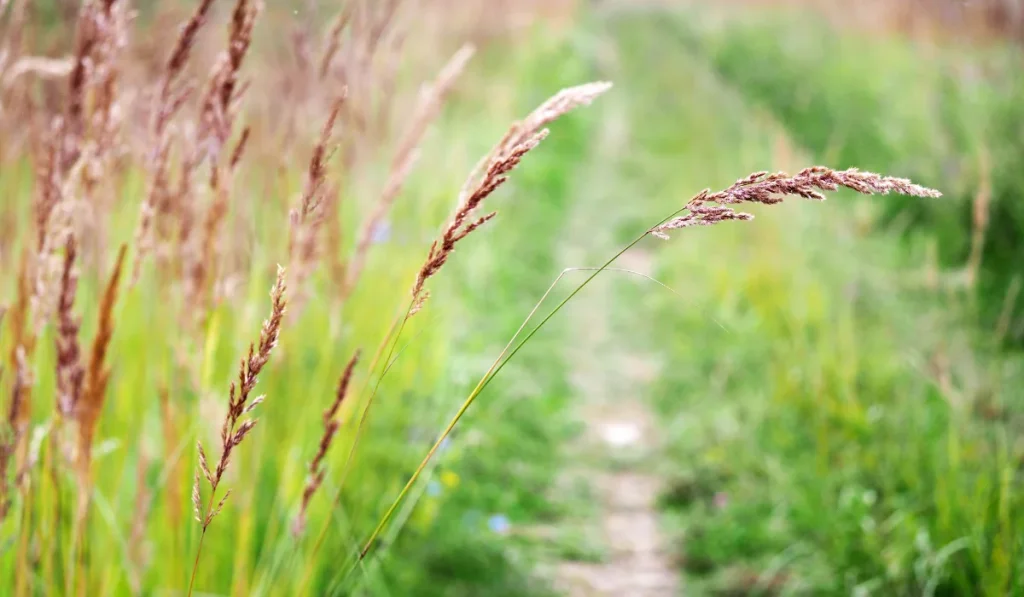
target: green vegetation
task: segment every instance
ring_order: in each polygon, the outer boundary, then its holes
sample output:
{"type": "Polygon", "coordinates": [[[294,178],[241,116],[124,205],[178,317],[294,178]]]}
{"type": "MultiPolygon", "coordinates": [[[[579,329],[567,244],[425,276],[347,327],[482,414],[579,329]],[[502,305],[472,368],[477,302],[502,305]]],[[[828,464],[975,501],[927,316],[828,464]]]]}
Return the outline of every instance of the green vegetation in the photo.
{"type": "MultiPolygon", "coordinates": [[[[941,266],[952,270],[966,268],[966,274],[948,276],[954,284],[976,277],[981,320],[986,328],[995,330],[1006,296],[1019,281],[1019,240],[1024,228],[1024,185],[1016,167],[1024,150],[1024,84],[1019,76],[1022,57],[1017,49],[997,40],[988,48],[965,47],[958,43],[935,46],[879,36],[868,31],[838,31],[813,13],[796,16],[785,10],[749,12],[736,19],[714,19],[698,12],[673,22],[678,39],[704,59],[751,104],[766,108],[784,125],[796,142],[834,166],[895,171],[946,192],[946,202],[890,201],[878,215],[878,226],[933,240],[941,266]]],[[[1018,347],[1024,338],[1024,327],[1017,325],[1006,331],[1005,339],[1018,347]]]]}
{"type": "MultiPolygon", "coordinates": [[[[978,343],[959,315],[962,303],[929,289],[919,250],[907,253],[887,226],[871,226],[884,213],[923,203],[931,213],[957,209],[956,203],[844,196],[822,205],[790,205],[761,214],[754,223],[683,233],[659,253],[657,277],[683,294],[684,300],[665,295],[648,329],[648,344],[666,348],[664,372],[653,399],[668,434],[665,474],[674,481],[662,499],[679,531],[680,558],[695,595],[706,589],[714,594],[1016,594],[1022,591],[1019,457],[1020,360],[978,343]]],[[[838,143],[847,166],[874,143],[880,153],[866,164],[904,174],[899,165],[933,157],[908,147],[915,137],[900,137],[901,147],[868,138],[885,130],[856,119],[877,117],[861,107],[890,75],[894,80],[916,63],[896,53],[883,73],[870,58],[889,46],[864,46],[793,23],[793,35],[763,35],[764,24],[720,23],[708,33],[690,14],[677,19],[630,17],[614,25],[623,59],[621,85],[633,91],[636,130],[631,161],[641,194],[668,205],[706,185],[725,186],[738,172],[803,163],[788,138],[825,145],[849,130],[860,145],[838,143]],[[808,49],[849,43],[848,68],[778,66],[780,46],[807,62],[837,58],[835,53],[808,49]],[[693,28],[720,44],[710,66],[684,42],[684,27],[693,28]],[[786,130],[748,105],[775,91],[786,130]],[[719,76],[726,69],[743,70],[751,79],[719,76]],[[791,115],[809,104],[813,108],[802,122],[791,115]],[[807,88],[821,93],[804,101],[807,88]],[[771,77],[792,74],[784,83],[771,77]]],[[[915,78],[903,81],[902,103],[885,104],[885,117],[926,137],[934,134],[910,107],[916,94],[931,97],[915,78]],[[900,122],[900,105],[911,117],[900,122]]]]}
{"type": "MultiPolygon", "coordinates": [[[[15,595],[184,593],[195,569],[195,595],[549,596],[555,592],[542,570],[561,559],[602,560],[621,538],[597,545],[594,488],[568,483],[582,429],[576,409],[590,398],[571,383],[580,351],[600,350],[585,312],[565,323],[572,301],[503,368],[427,466],[364,559],[360,551],[452,416],[564,267],[596,267],[706,187],[720,190],[753,170],[796,170],[816,163],[906,177],[944,191],[944,199],[831,195],[826,204],[793,199],[778,207],[753,206],[757,220],[673,231],[669,242],[643,237],[634,250],[669,291],[620,263],[583,291],[603,301],[605,342],[660,364],[658,376],[629,398],[647,402],[661,433],[655,470],[666,480],[663,521],[687,595],[1024,595],[1024,486],[1022,325],[1015,305],[1024,187],[1016,167],[1024,152],[1024,98],[1018,49],[926,46],[891,37],[835,30],[808,12],[724,14],[712,8],[637,9],[580,8],[569,31],[544,23],[486,40],[419,143],[420,160],[379,228],[353,293],[341,297],[358,238],[398,165],[391,159],[430,57],[427,52],[386,55],[363,77],[381,89],[349,89],[352,111],[339,119],[325,178],[344,200],[329,205],[324,245],[310,277],[300,281],[289,212],[309,185],[310,155],[336,89],[320,90],[300,76],[278,80],[267,56],[256,51],[242,72],[266,80],[227,138],[252,123],[253,143],[238,169],[224,221],[213,221],[219,188],[197,169],[191,231],[217,230],[200,261],[213,271],[201,299],[188,292],[187,218],[169,223],[167,254],[149,254],[136,284],[126,266],[112,310],[100,300],[119,245],[138,255],[138,216],[154,175],[137,147],[93,189],[65,171],[68,194],[86,206],[67,227],[84,238],[76,261],[62,242],[47,255],[36,245],[46,136],[4,146],[0,192],[0,403],[9,412],[26,367],[19,358],[36,330],[28,418],[9,455],[10,515],[0,518],[0,584],[15,595]],[[607,102],[563,116],[484,207],[500,215],[457,246],[422,311],[398,327],[430,244],[457,204],[463,178],[514,122],[561,88],[592,80],[615,81],[607,102]],[[251,414],[260,422],[236,449],[216,498],[232,494],[205,533],[190,513],[199,442],[215,467],[230,384],[272,307],[268,296],[278,263],[290,265],[282,335],[252,394],[267,397],[251,414]],[[57,412],[73,360],[89,366],[104,312],[115,327],[104,364],[110,369],[86,475],[81,474],[80,411],[57,412]],[[79,273],[72,308],[51,311],[82,318],[80,332],[66,319],[33,328],[33,292],[70,286],[38,284],[49,260],[79,273]],[[341,425],[324,460],[324,483],[311,498],[304,533],[291,532],[326,423],[341,425]],[[346,365],[358,350],[362,356],[337,418],[324,417],[346,365]],[[66,355],[70,336],[79,340],[80,359],[66,355]]],[[[26,84],[23,112],[0,112],[0,132],[29,117],[43,132],[52,113],[25,98],[70,93],[26,84]]],[[[561,282],[538,311],[542,319],[588,275],[578,271],[561,282]]],[[[169,165],[177,174],[191,139],[186,125],[169,165]]],[[[639,466],[627,449],[607,468],[639,466]]],[[[61,21],[51,2],[36,18],[61,21]]],[[[364,5],[359,27],[379,16],[364,5]]],[[[203,480],[200,502],[216,504],[203,480]]],[[[592,361],[628,368],[624,359],[592,361]]]]}

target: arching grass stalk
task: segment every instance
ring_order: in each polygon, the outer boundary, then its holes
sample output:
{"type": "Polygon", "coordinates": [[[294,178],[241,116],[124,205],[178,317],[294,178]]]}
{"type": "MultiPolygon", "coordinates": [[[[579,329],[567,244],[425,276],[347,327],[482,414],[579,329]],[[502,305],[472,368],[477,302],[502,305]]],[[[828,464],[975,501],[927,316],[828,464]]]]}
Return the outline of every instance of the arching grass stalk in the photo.
{"type": "MultiPolygon", "coordinates": [[[[730,206],[742,203],[779,204],[789,195],[820,201],[826,199],[822,191],[835,191],[842,187],[867,195],[895,193],[922,197],[939,197],[941,193],[915,184],[905,179],[889,177],[853,169],[838,171],[825,167],[817,166],[802,170],[793,177],[785,173],[757,172],[739,180],[725,190],[715,193],[706,190],[693,197],[681,208],[638,236],[599,267],[571,292],[523,338],[507,356],[502,352],[461,405],[363,545],[360,554],[360,560],[366,557],[377,539],[439,448],[472,404],[503,368],[533,337],[543,327],[595,278],[627,251],[649,235],[667,239],[668,231],[697,226],[708,226],[731,220],[753,220],[752,214],[736,211],[730,206]]],[[[510,345],[536,312],[557,283],[557,278],[525,320],[510,345]]]]}
{"type": "MultiPolygon", "coordinates": [[[[679,292],[651,276],[631,269],[608,267],[607,263],[604,267],[572,267],[562,270],[533,307],[485,375],[495,374],[501,359],[506,355],[522,332],[564,277],[570,273],[583,272],[617,272],[638,276],[659,285],[679,298],[683,298],[679,292]]],[[[384,541],[390,544],[401,531],[425,491],[426,485],[421,483],[417,492],[404,502],[396,512],[397,516],[396,524],[392,525],[384,541]]],[[[354,554],[357,558],[357,565],[338,573],[341,578],[336,578],[329,587],[328,594],[335,594],[336,589],[342,586],[352,572],[357,568],[365,569],[363,565],[364,559],[357,549],[354,554]]],[[[435,459],[426,464],[423,471],[428,480],[440,462],[435,459]]],[[[623,254],[619,253],[612,261],[623,254]]],[[[622,253],[629,249],[627,246],[622,253]]],[[[445,438],[441,438],[442,444],[445,438]]]]}
{"type": "Polygon", "coordinates": [[[526,326],[566,272],[561,273],[533,308],[516,333],[464,401],[458,410],[446,426],[403,488],[387,510],[361,549],[359,559],[364,559],[369,552],[375,541],[396,511],[444,441],[477,398],[504,367],[543,326],[598,275],[612,264],[619,257],[646,237],[649,232],[644,232],[594,271],[565,298],[508,353],[508,349],[526,326]]]}
{"type": "MultiPolygon", "coordinates": [[[[521,121],[514,123],[490,153],[483,157],[467,178],[460,192],[458,207],[438,238],[431,246],[411,290],[411,301],[399,324],[394,339],[390,344],[385,362],[388,367],[408,320],[422,309],[430,294],[425,283],[442,268],[462,240],[492,219],[497,212],[478,215],[479,209],[485,200],[507,181],[509,173],[518,166],[525,155],[535,148],[549,134],[546,126],[561,116],[577,108],[587,105],[610,88],[612,84],[605,82],[594,82],[561,90],[539,106],[521,121]]],[[[384,375],[378,378],[360,418],[353,443],[346,461],[333,507],[340,503],[344,481],[351,467],[358,443],[362,436],[369,410],[384,375]]],[[[315,558],[326,536],[330,518],[328,518],[317,539],[300,586],[300,593],[304,592],[309,583],[315,558]]]]}

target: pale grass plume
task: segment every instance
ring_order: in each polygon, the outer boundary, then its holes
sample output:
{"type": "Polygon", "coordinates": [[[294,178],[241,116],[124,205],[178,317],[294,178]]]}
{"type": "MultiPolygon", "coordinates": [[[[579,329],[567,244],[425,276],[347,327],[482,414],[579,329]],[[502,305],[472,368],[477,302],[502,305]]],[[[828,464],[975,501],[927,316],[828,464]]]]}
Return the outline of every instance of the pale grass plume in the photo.
{"type": "Polygon", "coordinates": [[[475,52],[475,48],[468,44],[461,47],[449,60],[431,84],[421,89],[417,102],[410,116],[406,129],[399,140],[392,159],[388,176],[381,194],[360,229],[351,262],[348,268],[343,294],[347,296],[351,293],[364,267],[366,259],[375,231],[381,226],[401,192],[419,157],[419,147],[431,124],[437,119],[444,102],[475,52]]]}
{"type": "Polygon", "coordinates": [[[325,78],[328,74],[335,56],[341,46],[343,33],[348,27],[352,19],[356,3],[354,2],[347,2],[342,5],[328,33],[321,59],[319,70],[319,74],[321,78],[325,78]]]}
{"type": "Polygon", "coordinates": [[[214,291],[219,276],[227,276],[223,269],[221,232],[229,210],[234,175],[250,134],[243,130],[233,150],[224,157],[226,146],[235,129],[235,124],[248,84],[240,79],[241,69],[251,47],[254,26],[264,4],[258,0],[236,0],[229,23],[226,47],[219,55],[199,103],[198,134],[191,142],[191,154],[187,164],[182,167],[182,181],[177,192],[182,233],[181,258],[185,268],[184,293],[192,324],[202,322],[215,296],[214,291]],[[203,214],[194,199],[186,200],[194,195],[191,191],[191,170],[205,163],[209,165],[208,191],[211,197],[203,214]]]}
{"type": "Polygon", "coordinates": [[[182,520],[182,505],[184,498],[184,489],[181,481],[183,472],[181,460],[175,457],[173,453],[173,448],[180,439],[177,421],[177,412],[170,401],[170,394],[166,387],[161,387],[158,393],[159,398],[165,461],[171,463],[171,472],[166,489],[169,498],[167,502],[171,527],[177,529],[182,520]]]}
{"type": "Polygon", "coordinates": [[[745,203],[755,203],[770,205],[781,203],[788,195],[819,201],[826,199],[824,193],[846,188],[865,195],[893,193],[919,197],[940,197],[941,192],[917,185],[906,179],[880,175],[852,168],[842,171],[820,166],[814,166],[805,169],[792,176],[784,172],[770,173],[762,171],[753,173],[721,191],[713,193],[708,190],[703,191],[692,198],[683,208],[687,213],[676,216],[650,229],[649,234],[667,240],[669,231],[696,226],[707,226],[730,220],[752,220],[754,215],[736,211],[730,206],[745,203]]]}
{"type": "MultiPolygon", "coordinates": [[[[271,311],[269,317],[264,321],[257,344],[251,344],[246,358],[242,359],[238,374],[238,380],[230,385],[228,407],[221,429],[221,454],[216,468],[211,469],[201,442],[197,442],[199,468],[210,487],[211,503],[230,462],[233,451],[256,425],[256,418],[242,419],[264,400],[262,396],[251,397],[260,373],[268,361],[278,341],[282,322],[287,306],[284,268],[279,266],[274,286],[271,291],[271,311]]],[[[200,521],[205,529],[220,510],[208,508],[200,521]]],[[[194,497],[199,490],[196,486],[193,490],[194,497]]]]}
{"type": "Polygon", "coordinates": [[[418,273],[412,289],[412,307],[409,314],[414,314],[422,308],[429,295],[424,285],[445,264],[459,242],[495,216],[495,211],[480,216],[476,215],[484,200],[507,181],[508,174],[517,166],[525,155],[539,144],[549,133],[544,127],[563,115],[579,107],[587,105],[611,88],[611,82],[594,82],[561,90],[542,104],[521,121],[514,123],[496,146],[473,169],[460,191],[459,204],[452,218],[446,226],[440,238],[432,244],[425,262],[418,273]]]}
{"type": "Polygon", "coordinates": [[[250,344],[248,355],[240,363],[237,383],[230,384],[228,409],[221,428],[221,454],[216,469],[211,470],[201,443],[197,442],[199,466],[210,487],[207,507],[203,507],[200,478],[200,472],[196,470],[192,492],[192,499],[195,517],[202,529],[192,570],[188,594],[192,594],[206,532],[213,519],[220,513],[231,493],[230,488],[214,507],[214,501],[218,487],[229,464],[233,450],[240,445],[256,424],[256,418],[243,419],[244,415],[248,414],[263,401],[264,397],[260,396],[250,399],[260,373],[269,360],[279,338],[283,317],[287,308],[285,274],[285,268],[278,266],[275,282],[270,292],[271,302],[271,313],[263,323],[257,344],[250,344]]]}
{"type": "Polygon", "coordinates": [[[194,83],[181,83],[180,79],[189,60],[199,32],[205,24],[214,0],[201,0],[188,20],[182,27],[165,64],[152,112],[152,149],[147,161],[149,172],[147,193],[141,207],[134,240],[136,253],[132,269],[132,285],[136,284],[141,273],[141,265],[146,256],[152,251],[156,242],[153,229],[157,222],[167,218],[172,207],[173,192],[170,181],[171,146],[173,137],[171,126],[173,120],[195,90],[194,83]]]}
{"type": "Polygon", "coordinates": [[[309,473],[303,492],[299,512],[294,521],[292,529],[293,536],[298,537],[305,530],[307,510],[313,496],[322,484],[325,474],[323,463],[341,423],[337,419],[337,414],[347,394],[355,368],[360,356],[358,350],[350,360],[339,380],[333,401],[323,414],[323,424],[324,430],[318,445],[318,450],[309,465],[309,473]]]}
{"type": "Polygon", "coordinates": [[[129,582],[134,595],[141,594],[142,577],[150,561],[150,556],[145,539],[147,525],[154,501],[154,492],[147,486],[146,477],[150,464],[150,460],[144,449],[140,448],[140,453],[136,467],[136,474],[135,478],[136,492],[133,507],[132,521],[130,526],[129,543],[133,547],[130,559],[132,567],[128,572],[129,582]]]}
{"type": "Polygon", "coordinates": [[[216,164],[223,147],[231,134],[239,103],[247,87],[239,79],[241,68],[250,48],[256,20],[264,5],[257,0],[237,0],[232,15],[226,48],[217,59],[213,71],[209,77],[204,95],[201,101],[199,147],[203,157],[216,164]]]}
{"type": "Polygon", "coordinates": [[[336,123],[346,97],[342,96],[336,98],[325,122],[308,164],[304,188],[296,206],[289,211],[289,251],[293,285],[298,291],[297,297],[303,297],[303,284],[315,268],[320,252],[320,234],[329,211],[336,206],[332,200],[336,195],[332,194],[327,184],[328,163],[333,154],[332,139],[336,123]]]}

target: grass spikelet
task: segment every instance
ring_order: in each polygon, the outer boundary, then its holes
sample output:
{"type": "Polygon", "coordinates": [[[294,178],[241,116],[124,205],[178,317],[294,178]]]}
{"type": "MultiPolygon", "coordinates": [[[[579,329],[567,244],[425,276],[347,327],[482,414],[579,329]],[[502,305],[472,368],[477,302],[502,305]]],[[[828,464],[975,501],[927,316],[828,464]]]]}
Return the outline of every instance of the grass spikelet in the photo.
{"type": "Polygon", "coordinates": [[[300,510],[293,523],[292,532],[297,539],[305,528],[307,510],[312,497],[322,483],[325,473],[323,466],[323,461],[341,424],[336,419],[337,414],[346,396],[354,370],[360,356],[358,350],[350,360],[339,381],[333,402],[324,412],[323,417],[324,430],[318,446],[318,451],[309,465],[309,475],[302,496],[300,510]]]}
{"type": "Polygon", "coordinates": [[[57,410],[63,416],[70,416],[81,398],[85,377],[85,370],[82,364],[79,333],[80,329],[80,322],[73,312],[77,288],[77,276],[76,265],[77,247],[73,236],[69,236],[66,244],[63,269],[61,277],[57,311],[56,366],[57,410]]]}
{"type": "Polygon", "coordinates": [[[526,154],[537,146],[548,134],[547,129],[542,128],[559,117],[579,107],[587,105],[612,87],[610,82],[594,82],[561,90],[542,104],[521,121],[514,124],[498,144],[471,172],[460,193],[460,204],[452,219],[446,227],[440,239],[432,244],[425,262],[418,274],[412,290],[412,308],[409,314],[414,314],[422,308],[428,296],[425,292],[425,283],[446,263],[457,243],[495,216],[496,211],[474,218],[475,213],[486,198],[506,182],[508,173],[515,168],[526,154]],[[478,174],[486,164],[483,175],[478,174]]]}
{"type": "MultiPolygon", "coordinates": [[[[0,524],[5,519],[10,507],[10,486],[8,478],[9,463],[13,455],[15,433],[13,427],[13,422],[6,417],[0,429],[0,524]]],[[[8,310],[7,306],[0,306],[0,335],[2,335],[4,321],[8,310]]],[[[3,381],[4,368],[0,364],[0,385],[3,381]]]]}
{"type": "MultiPolygon", "coordinates": [[[[20,453],[16,467],[20,470],[24,465],[24,446],[25,434],[31,418],[31,394],[34,378],[30,363],[36,347],[36,339],[31,322],[31,308],[33,292],[29,270],[30,250],[24,249],[19,269],[16,300],[11,310],[11,323],[13,340],[9,360],[14,379],[12,385],[6,420],[11,435],[3,442],[6,447],[0,455],[8,459],[13,458],[16,452],[20,453]]],[[[0,462],[0,470],[8,464],[4,462],[0,462]]]]}
{"type": "MultiPolygon", "coordinates": [[[[172,89],[176,81],[183,71],[188,61],[198,33],[205,23],[213,4],[213,0],[201,0],[189,19],[183,26],[166,63],[161,90],[161,106],[170,107],[175,104],[170,100],[174,93],[172,89]]],[[[161,132],[168,121],[170,115],[161,112],[158,117],[156,129],[161,132]]]]}
{"type": "Polygon", "coordinates": [[[222,148],[231,134],[236,108],[245,86],[239,86],[239,73],[252,42],[252,36],[256,20],[262,8],[262,2],[247,0],[237,0],[232,14],[227,43],[227,49],[221,54],[207,83],[207,90],[201,103],[199,147],[205,157],[216,163],[222,148]]]}
{"type": "Polygon", "coordinates": [[[196,518],[202,529],[190,580],[189,596],[193,589],[204,538],[209,525],[221,510],[231,491],[226,492],[217,505],[213,505],[217,490],[230,461],[231,453],[244,439],[256,424],[256,419],[239,420],[246,414],[250,412],[264,399],[256,396],[250,403],[250,396],[258,380],[258,376],[268,361],[278,341],[283,318],[287,305],[286,296],[285,269],[279,265],[274,285],[271,290],[271,311],[261,328],[258,344],[250,344],[248,356],[241,361],[237,383],[232,382],[229,392],[228,410],[221,428],[221,455],[215,471],[210,471],[202,445],[197,442],[200,467],[210,486],[210,494],[207,508],[203,508],[201,495],[199,471],[195,473],[192,496],[196,518]]]}
{"type": "Polygon", "coordinates": [[[318,236],[330,207],[330,195],[326,186],[327,176],[327,164],[333,152],[330,148],[333,132],[344,101],[343,96],[336,99],[321,131],[308,165],[304,189],[296,207],[290,210],[289,241],[290,268],[293,273],[293,282],[301,298],[303,284],[314,268],[318,257],[319,247],[318,236]]]}
{"type": "Polygon", "coordinates": [[[31,419],[31,400],[34,377],[31,361],[35,351],[37,339],[32,322],[33,287],[30,266],[32,251],[26,247],[22,252],[18,275],[16,300],[10,310],[10,324],[12,332],[12,344],[9,356],[9,363],[13,377],[3,425],[0,429],[0,521],[4,520],[10,509],[12,488],[9,475],[13,472],[14,486],[19,486],[28,468],[28,429],[31,419]]]}
{"type": "Polygon", "coordinates": [[[142,204],[135,233],[136,253],[132,269],[132,284],[136,284],[141,273],[141,264],[155,244],[153,227],[158,218],[165,217],[170,209],[170,160],[172,135],[169,127],[174,117],[180,110],[194,90],[194,86],[180,84],[179,80],[187,64],[200,29],[206,22],[214,0],[201,0],[189,19],[183,26],[167,59],[153,110],[152,123],[153,149],[148,159],[149,174],[147,194],[142,204]]]}
{"type": "Polygon", "coordinates": [[[823,192],[835,191],[842,187],[866,195],[895,193],[904,195],[922,197],[939,197],[942,193],[914,184],[906,179],[879,175],[854,168],[840,171],[821,166],[805,168],[793,176],[783,172],[755,172],[721,191],[714,193],[706,190],[693,197],[683,208],[687,213],[670,219],[650,229],[649,233],[659,238],[668,239],[667,231],[695,226],[707,226],[730,220],[752,220],[754,215],[736,211],[728,206],[744,203],[757,203],[768,205],[780,203],[789,195],[820,201],[825,199],[823,192]]]}
{"type": "Polygon", "coordinates": [[[495,162],[503,161],[519,147],[528,142],[530,138],[535,136],[546,126],[561,116],[577,108],[588,105],[613,86],[610,82],[598,81],[563,89],[544,102],[522,120],[512,125],[505,135],[493,149],[479,161],[467,178],[460,192],[460,204],[465,203],[470,195],[481,186],[481,175],[486,179],[487,173],[495,162]]]}
{"type": "Polygon", "coordinates": [[[126,245],[122,245],[110,276],[105,287],[99,306],[99,325],[91,347],[88,365],[86,369],[84,387],[81,398],[75,406],[74,415],[78,425],[79,441],[78,446],[79,450],[77,464],[80,476],[84,479],[88,479],[93,439],[101,410],[105,401],[110,372],[107,362],[107,354],[114,331],[114,319],[113,312],[118,296],[118,289],[127,249],[126,245]]]}

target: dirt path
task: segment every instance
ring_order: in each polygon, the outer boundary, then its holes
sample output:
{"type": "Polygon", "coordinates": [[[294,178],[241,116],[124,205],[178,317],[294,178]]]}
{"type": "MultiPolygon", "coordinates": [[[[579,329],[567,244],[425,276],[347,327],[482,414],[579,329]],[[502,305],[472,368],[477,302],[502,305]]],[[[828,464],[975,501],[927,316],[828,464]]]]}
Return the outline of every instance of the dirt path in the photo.
{"type": "MultiPolygon", "coordinates": [[[[568,597],[667,597],[679,594],[679,578],[661,534],[657,503],[662,481],[649,470],[658,452],[657,428],[643,399],[652,380],[656,379],[659,364],[651,357],[640,355],[624,341],[632,328],[628,318],[640,316],[633,310],[614,307],[617,285],[635,283],[611,272],[595,279],[569,308],[570,334],[567,358],[579,416],[587,428],[575,449],[579,469],[566,473],[584,478],[591,487],[599,531],[595,533],[604,557],[598,562],[562,561],[555,570],[556,588],[568,597]]],[[[607,221],[607,214],[616,212],[599,208],[622,200],[623,190],[616,171],[617,153],[627,146],[628,123],[624,94],[607,109],[599,145],[603,150],[581,188],[587,200],[579,200],[562,248],[562,263],[587,267],[598,263],[614,249],[612,234],[615,223],[607,221]]],[[[615,266],[650,274],[651,258],[639,250],[623,256],[615,266]]]]}
{"type": "Polygon", "coordinates": [[[556,587],[569,597],[668,597],[679,593],[679,581],[660,534],[656,501],[661,481],[655,476],[644,471],[643,456],[632,463],[616,466],[623,452],[638,451],[644,455],[650,448],[651,426],[649,414],[640,402],[631,400],[613,404],[592,405],[591,410],[584,416],[592,439],[604,444],[603,457],[610,464],[606,467],[590,469],[597,493],[603,538],[606,542],[607,556],[603,562],[562,562],[558,567],[556,587]]]}

